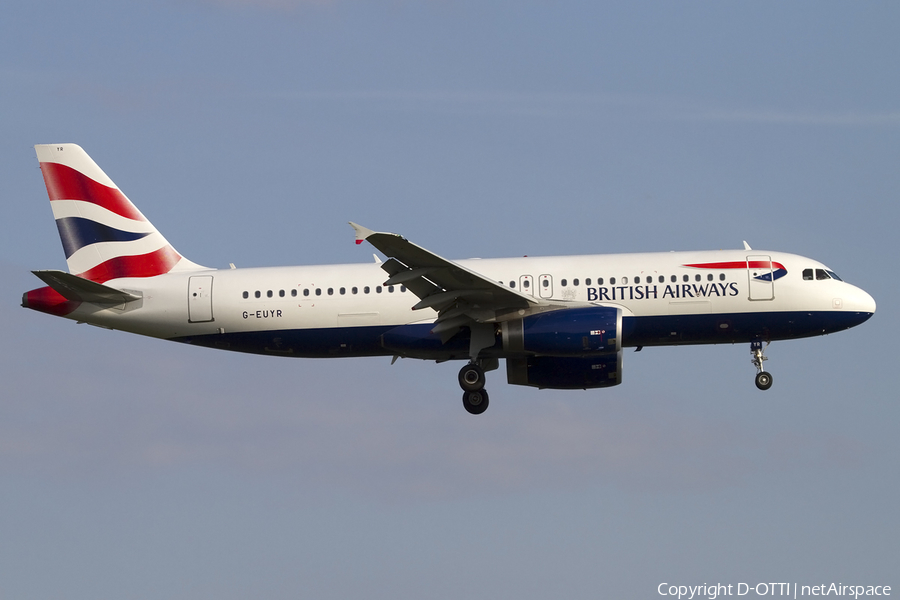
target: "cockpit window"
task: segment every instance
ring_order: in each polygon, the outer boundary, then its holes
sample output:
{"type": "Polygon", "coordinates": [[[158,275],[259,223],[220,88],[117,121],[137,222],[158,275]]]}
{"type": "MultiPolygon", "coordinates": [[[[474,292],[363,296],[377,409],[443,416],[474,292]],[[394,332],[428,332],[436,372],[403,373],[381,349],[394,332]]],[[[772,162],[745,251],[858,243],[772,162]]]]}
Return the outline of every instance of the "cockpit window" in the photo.
{"type": "Polygon", "coordinates": [[[826,280],[833,279],[839,281],[843,281],[837,274],[830,270],[826,269],[804,269],[802,273],[803,280],[826,280]]]}

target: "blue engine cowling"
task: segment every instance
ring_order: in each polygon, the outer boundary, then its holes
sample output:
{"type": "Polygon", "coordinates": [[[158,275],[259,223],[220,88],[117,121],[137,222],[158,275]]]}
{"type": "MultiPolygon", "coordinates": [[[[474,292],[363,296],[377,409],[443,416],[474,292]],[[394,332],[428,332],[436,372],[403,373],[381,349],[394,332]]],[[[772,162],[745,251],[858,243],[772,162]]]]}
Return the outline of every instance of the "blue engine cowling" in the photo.
{"type": "Polygon", "coordinates": [[[503,350],[506,355],[518,353],[525,355],[550,356],[589,356],[614,354],[621,349],[622,310],[610,307],[585,307],[552,311],[502,323],[503,350]]]}
{"type": "Polygon", "coordinates": [[[616,386],[622,382],[622,351],[620,350],[614,354],[590,357],[554,357],[532,356],[520,358],[506,358],[508,384],[555,389],[587,389],[616,386]]]}

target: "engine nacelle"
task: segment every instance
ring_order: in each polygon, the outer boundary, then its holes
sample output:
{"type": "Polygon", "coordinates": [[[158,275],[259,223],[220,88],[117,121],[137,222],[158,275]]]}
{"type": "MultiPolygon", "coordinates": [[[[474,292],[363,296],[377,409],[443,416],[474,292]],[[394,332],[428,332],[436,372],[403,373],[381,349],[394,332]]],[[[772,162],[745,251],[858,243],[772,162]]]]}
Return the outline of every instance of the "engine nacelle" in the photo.
{"type": "Polygon", "coordinates": [[[566,357],[608,355],[621,351],[622,310],[610,307],[584,307],[580,308],[565,309],[534,315],[502,323],[501,327],[504,352],[528,355],[566,357]]]}
{"type": "Polygon", "coordinates": [[[614,354],[589,357],[562,357],[532,356],[520,358],[507,358],[507,376],[509,384],[555,389],[587,389],[616,386],[622,382],[622,351],[620,350],[614,354]]]}

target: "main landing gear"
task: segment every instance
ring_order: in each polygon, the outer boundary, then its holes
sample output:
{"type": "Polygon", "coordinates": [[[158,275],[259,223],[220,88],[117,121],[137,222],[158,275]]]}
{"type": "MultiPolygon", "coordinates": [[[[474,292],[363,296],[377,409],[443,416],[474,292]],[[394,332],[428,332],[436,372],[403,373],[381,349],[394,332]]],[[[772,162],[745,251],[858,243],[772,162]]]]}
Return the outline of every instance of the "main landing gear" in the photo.
{"type": "Polygon", "coordinates": [[[476,363],[469,363],[460,370],[458,378],[460,386],[464,392],[462,400],[465,409],[471,414],[477,415],[482,413],[488,408],[489,402],[489,397],[484,387],[486,380],[484,370],[481,366],[476,363]]]}
{"type": "Polygon", "coordinates": [[[758,372],[755,378],[755,383],[758,389],[763,390],[767,390],[772,386],[773,380],[772,375],[764,370],[762,365],[764,361],[769,360],[765,356],[761,340],[756,340],[751,342],[751,351],[752,357],[751,362],[757,368],[758,372]]]}

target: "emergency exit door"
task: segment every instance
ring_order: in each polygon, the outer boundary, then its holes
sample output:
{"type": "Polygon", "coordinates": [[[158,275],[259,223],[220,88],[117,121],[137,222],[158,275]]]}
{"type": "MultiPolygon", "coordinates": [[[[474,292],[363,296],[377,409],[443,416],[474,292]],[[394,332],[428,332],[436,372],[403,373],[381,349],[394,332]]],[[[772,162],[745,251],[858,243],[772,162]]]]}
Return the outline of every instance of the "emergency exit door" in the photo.
{"type": "Polygon", "coordinates": [[[189,278],[188,308],[189,318],[189,322],[193,323],[213,321],[212,302],[212,292],[213,276],[195,276],[189,278]]]}

